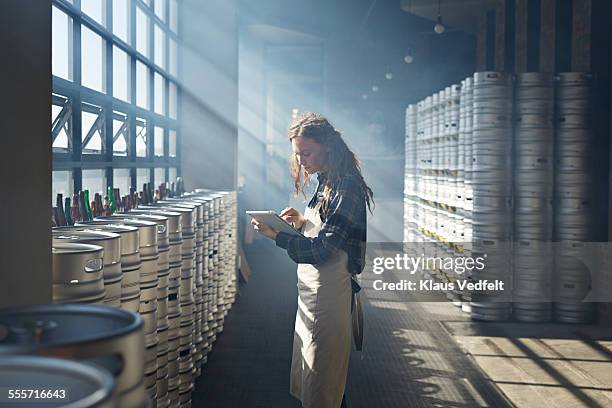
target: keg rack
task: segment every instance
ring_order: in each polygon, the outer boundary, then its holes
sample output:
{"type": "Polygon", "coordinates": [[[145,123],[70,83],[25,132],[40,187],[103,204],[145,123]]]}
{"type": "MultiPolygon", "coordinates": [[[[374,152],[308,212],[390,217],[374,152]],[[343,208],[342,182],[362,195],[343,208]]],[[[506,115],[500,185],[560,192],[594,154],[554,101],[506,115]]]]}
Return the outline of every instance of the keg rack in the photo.
{"type": "Polygon", "coordinates": [[[180,197],[160,200],[150,206],[142,205],[126,213],[117,213],[72,226],[53,228],[53,303],[99,304],[137,313],[142,318],[143,356],[142,378],[149,406],[160,407],[190,407],[195,381],[201,373],[218,335],[223,331],[225,319],[235,301],[237,290],[237,194],[233,191],[220,191],[197,189],[180,197]]]}
{"type": "MultiPolygon", "coordinates": [[[[593,193],[592,104],[593,77],[585,73],[528,73],[513,75],[497,72],[478,72],[464,80],[429,96],[406,109],[406,126],[404,204],[404,247],[407,253],[431,256],[474,256],[487,253],[486,268],[468,279],[501,279],[513,286],[513,301],[492,301],[483,295],[453,291],[446,294],[449,299],[476,320],[502,321],[511,318],[526,322],[557,321],[571,323],[587,323],[594,317],[594,304],[580,302],[590,285],[573,260],[585,254],[585,243],[593,239],[593,215],[591,210],[593,193]]],[[[452,270],[425,271],[425,277],[451,283],[459,278],[452,270]]]]}

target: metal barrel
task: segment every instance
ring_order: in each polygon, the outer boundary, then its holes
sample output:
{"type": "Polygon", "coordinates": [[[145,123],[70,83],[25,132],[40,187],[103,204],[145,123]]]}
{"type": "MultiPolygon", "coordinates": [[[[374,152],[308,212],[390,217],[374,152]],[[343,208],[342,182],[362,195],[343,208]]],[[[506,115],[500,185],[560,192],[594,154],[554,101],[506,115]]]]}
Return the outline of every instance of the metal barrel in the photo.
{"type": "Polygon", "coordinates": [[[104,265],[103,274],[105,293],[104,304],[109,306],[119,307],[121,298],[121,282],[122,278],[121,261],[121,252],[120,235],[112,232],[94,231],[90,231],[77,227],[57,227],[52,230],[52,239],[65,240],[69,242],[87,243],[101,246],[104,248],[103,263],[104,265]]]}
{"type": "Polygon", "coordinates": [[[51,305],[18,307],[0,310],[0,326],[6,334],[0,341],[0,356],[33,355],[65,358],[72,360],[91,361],[113,373],[116,382],[118,406],[129,408],[144,408],[148,405],[143,378],[145,363],[145,345],[143,331],[143,320],[138,314],[120,309],[94,305],[72,305],[51,305]]]}
{"type": "Polygon", "coordinates": [[[77,243],[55,238],[52,243],[53,303],[102,303],[106,295],[103,277],[103,261],[104,247],[97,245],[77,243]]]}

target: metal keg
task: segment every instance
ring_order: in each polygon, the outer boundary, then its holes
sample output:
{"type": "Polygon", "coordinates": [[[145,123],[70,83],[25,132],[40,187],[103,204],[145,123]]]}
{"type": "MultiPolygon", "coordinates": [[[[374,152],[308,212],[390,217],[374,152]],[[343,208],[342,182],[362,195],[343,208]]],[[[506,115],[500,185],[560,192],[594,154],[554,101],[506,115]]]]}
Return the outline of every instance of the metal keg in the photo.
{"type": "Polygon", "coordinates": [[[158,264],[159,256],[157,239],[158,231],[158,225],[154,222],[144,220],[130,217],[126,217],[121,214],[117,214],[106,217],[97,217],[93,222],[110,222],[116,224],[137,227],[139,230],[139,249],[141,261],[140,280],[141,287],[151,287],[157,285],[159,265],[158,264]]]}
{"type": "Polygon", "coordinates": [[[57,227],[52,230],[53,239],[60,239],[70,242],[87,243],[101,246],[104,248],[103,265],[103,270],[104,286],[106,294],[104,300],[104,304],[108,306],[120,307],[122,274],[121,267],[121,251],[120,238],[119,234],[108,232],[84,230],[78,227],[57,227]]]}
{"type": "Polygon", "coordinates": [[[125,310],[95,305],[46,305],[42,306],[24,306],[0,310],[0,327],[6,335],[0,339],[0,355],[32,355],[67,358],[73,360],[91,361],[113,373],[116,382],[118,406],[129,408],[142,408],[147,406],[143,377],[144,367],[144,351],[143,320],[139,315],[125,310]]]}
{"type": "Polygon", "coordinates": [[[106,295],[103,277],[103,260],[104,248],[98,245],[75,243],[60,239],[54,239],[52,245],[53,297],[54,303],[102,303],[106,295]]]}
{"type": "MultiPolygon", "coordinates": [[[[3,388],[17,390],[24,389],[33,390],[34,394],[28,401],[39,400],[40,404],[49,407],[100,408],[113,408],[118,405],[114,394],[116,386],[113,377],[103,369],[87,364],[55,358],[32,356],[17,356],[15,357],[0,357],[0,382],[3,388]]],[[[13,406],[24,405],[25,401],[20,404],[17,400],[13,406]]]]}
{"type": "Polygon", "coordinates": [[[132,312],[137,312],[139,307],[140,287],[140,273],[141,265],[139,247],[139,233],[138,228],[107,222],[99,222],[93,221],[86,223],[77,223],[74,228],[85,230],[100,231],[116,233],[120,235],[121,251],[121,268],[122,272],[121,289],[121,307],[132,312]]]}

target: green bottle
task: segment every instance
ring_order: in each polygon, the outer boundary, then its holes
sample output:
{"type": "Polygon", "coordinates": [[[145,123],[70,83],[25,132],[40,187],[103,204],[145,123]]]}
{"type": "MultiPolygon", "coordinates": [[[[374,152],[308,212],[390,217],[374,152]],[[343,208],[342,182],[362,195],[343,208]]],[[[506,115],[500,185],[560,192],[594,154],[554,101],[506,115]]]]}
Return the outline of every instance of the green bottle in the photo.
{"type": "Polygon", "coordinates": [[[114,197],[114,191],[112,186],[108,186],[107,189],[107,193],[109,201],[109,208],[111,212],[111,214],[116,212],[116,208],[117,209],[114,197]]]}

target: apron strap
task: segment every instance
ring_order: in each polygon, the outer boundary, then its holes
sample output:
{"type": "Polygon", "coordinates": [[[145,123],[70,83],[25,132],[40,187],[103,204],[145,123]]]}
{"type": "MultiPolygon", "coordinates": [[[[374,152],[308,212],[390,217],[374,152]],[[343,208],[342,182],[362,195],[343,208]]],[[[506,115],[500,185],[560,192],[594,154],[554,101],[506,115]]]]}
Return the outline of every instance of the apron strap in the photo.
{"type": "Polygon", "coordinates": [[[351,276],[351,289],[352,287],[351,304],[352,332],[356,350],[361,352],[363,344],[363,330],[364,326],[363,321],[363,311],[360,296],[361,287],[356,280],[354,276],[351,276]]]}

